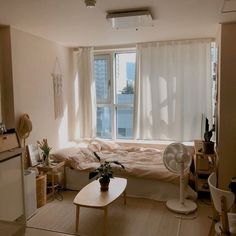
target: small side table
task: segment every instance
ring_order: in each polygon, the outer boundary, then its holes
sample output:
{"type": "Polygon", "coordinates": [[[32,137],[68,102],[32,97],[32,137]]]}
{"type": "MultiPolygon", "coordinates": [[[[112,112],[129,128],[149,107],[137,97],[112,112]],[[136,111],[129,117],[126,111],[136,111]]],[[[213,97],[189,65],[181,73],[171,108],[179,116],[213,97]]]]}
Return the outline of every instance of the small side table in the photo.
{"type": "Polygon", "coordinates": [[[115,178],[110,179],[110,182],[108,191],[102,192],[100,189],[100,185],[99,180],[96,180],[92,182],[87,185],[81,190],[79,192],[76,196],[73,202],[76,206],[76,222],[75,229],[76,233],[78,233],[79,225],[79,219],[80,207],[85,207],[89,208],[102,209],[104,212],[104,216],[103,235],[106,236],[107,227],[108,209],[109,204],[110,204],[116,200],[117,198],[123,194],[124,198],[124,203],[126,206],[126,192],[127,180],[128,179],[115,177],[115,178]]]}
{"type": "Polygon", "coordinates": [[[63,167],[65,167],[65,161],[57,163],[53,163],[48,166],[41,165],[41,164],[37,166],[37,167],[39,171],[39,172],[50,173],[52,174],[52,198],[54,201],[55,197],[55,174],[58,173],[59,169],[63,167]]]}

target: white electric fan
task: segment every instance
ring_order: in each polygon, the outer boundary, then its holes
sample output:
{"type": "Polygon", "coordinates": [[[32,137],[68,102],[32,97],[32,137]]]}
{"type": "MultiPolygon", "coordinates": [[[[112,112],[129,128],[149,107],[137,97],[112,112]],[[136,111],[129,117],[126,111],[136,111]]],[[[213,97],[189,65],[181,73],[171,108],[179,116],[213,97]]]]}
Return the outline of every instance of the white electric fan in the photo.
{"type": "Polygon", "coordinates": [[[173,143],[169,145],[168,145],[164,151],[163,158],[164,163],[167,169],[172,172],[180,175],[180,199],[174,199],[168,200],[166,204],[169,209],[176,212],[181,213],[187,214],[192,212],[196,210],[197,206],[193,201],[185,199],[184,194],[184,173],[188,171],[191,164],[192,159],[190,154],[186,146],[180,143],[173,143]]]}

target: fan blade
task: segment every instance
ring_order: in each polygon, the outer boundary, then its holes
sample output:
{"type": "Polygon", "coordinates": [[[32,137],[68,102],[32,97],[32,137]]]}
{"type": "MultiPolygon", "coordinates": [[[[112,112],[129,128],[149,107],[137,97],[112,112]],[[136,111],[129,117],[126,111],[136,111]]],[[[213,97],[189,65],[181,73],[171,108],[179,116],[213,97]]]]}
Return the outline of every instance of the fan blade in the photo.
{"type": "Polygon", "coordinates": [[[177,163],[176,164],[176,170],[174,170],[180,172],[181,170],[181,164],[177,163]]]}
{"type": "Polygon", "coordinates": [[[163,156],[163,161],[166,167],[166,168],[175,173],[176,173],[180,174],[181,168],[185,169],[182,171],[187,171],[189,168],[191,164],[192,158],[189,152],[187,147],[181,143],[173,143],[169,145],[168,145],[165,150],[163,156]]]}
{"type": "Polygon", "coordinates": [[[173,153],[167,153],[166,158],[167,158],[167,162],[168,162],[176,157],[175,156],[173,153]]]}
{"type": "Polygon", "coordinates": [[[176,171],[176,163],[173,158],[168,164],[170,169],[173,169],[171,170],[176,171]]]}

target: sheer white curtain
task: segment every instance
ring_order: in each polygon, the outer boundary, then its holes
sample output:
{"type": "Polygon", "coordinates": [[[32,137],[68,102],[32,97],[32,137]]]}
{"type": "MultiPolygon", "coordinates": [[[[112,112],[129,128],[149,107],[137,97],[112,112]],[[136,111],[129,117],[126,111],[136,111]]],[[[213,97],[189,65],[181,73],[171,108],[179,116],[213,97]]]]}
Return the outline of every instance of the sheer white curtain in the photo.
{"type": "Polygon", "coordinates": [[[95,82],[93,76],[93,48],[89,47],[79,48],[74,57],[76,70],[76,77],[74,85],[76,90],[74,98],[76,103],[78,104],[76,113],[76,119],[74,127],[75,127],[75,137],[80,138],[92,138],[96,136],[96,91],[95,82]]]}
{"type": "Polygon", "coordinates": [[[182,141],[189,141],[201,137],[201,117],[203,113],[211,119],[211,104],[212,100],[211,93],[211,75],[210,77],[211,63],[210,57],[211,49],[211,41],[207,39],[201,40],[190,40],[147,43],[142,43],[137,45],[137,73],[135,94],[134,139],[141,139],[171,140],[182,141]]]}

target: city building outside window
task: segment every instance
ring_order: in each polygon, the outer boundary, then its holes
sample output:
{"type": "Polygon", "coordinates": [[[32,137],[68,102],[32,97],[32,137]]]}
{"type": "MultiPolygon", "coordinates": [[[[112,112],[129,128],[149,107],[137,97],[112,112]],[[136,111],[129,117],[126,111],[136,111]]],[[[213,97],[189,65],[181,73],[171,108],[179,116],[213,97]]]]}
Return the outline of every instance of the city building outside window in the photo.
{"type": "Polygon", "coordinates": [[[96,84],[97,113],[97,130],[96,134],[98,138],[113,139],[132,139],[133,137],[134,92],[135,78],[135,64],[136,54],[134,50],[129,52],[112,52],[95,54],[94,59],[94,73],[96,84]]]}

